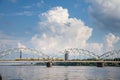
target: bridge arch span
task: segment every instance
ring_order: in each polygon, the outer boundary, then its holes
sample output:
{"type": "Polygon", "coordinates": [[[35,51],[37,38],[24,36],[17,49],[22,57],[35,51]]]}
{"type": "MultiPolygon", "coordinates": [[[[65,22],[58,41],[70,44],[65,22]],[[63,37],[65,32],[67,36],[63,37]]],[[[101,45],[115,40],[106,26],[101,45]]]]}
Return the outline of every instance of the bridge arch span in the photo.
{"type": "Polygon", "coordinates": [[[69,57],[73,57],[75,56],[77,57],[72,59],[86,59],[84,58],[89,59],[98,59],[99,57],[99,56],[95,54],[95,53],[88,50],[76,48],[68,48],[70,49],[66,49],[62,52],[65,54],[67,50],[69,53],[69,57]]]}
{"type": "Polygon", "coordinates": [[[30,48],[11,48],[13,49],[9,49],[1,51],[0,52],[0,59],[5,57],[8,56],[12,55],[13,53],[13,55],[18,54],[20,57],[20,53],[24,53],[22,54],[26,53],[24,54],[30,54],[31,52],[31,55],[36,55],[40,58],[45,58],[49,57],[49,56],[42,52],[38,50],[30,48]]]}
{"type": "Polygon", "coordinates": [[[120,49],[118,50],[114,50],[103,53],[105,54],[100,55],[100,58],[103,59],[111,59],[120,58],[120,49]]]}

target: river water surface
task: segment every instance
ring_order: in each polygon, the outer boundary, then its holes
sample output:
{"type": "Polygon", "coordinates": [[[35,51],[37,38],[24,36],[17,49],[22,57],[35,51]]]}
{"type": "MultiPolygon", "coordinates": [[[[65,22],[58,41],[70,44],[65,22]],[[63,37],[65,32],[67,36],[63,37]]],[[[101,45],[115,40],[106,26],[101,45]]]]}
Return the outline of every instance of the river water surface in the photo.
{"type": "Polygon", "coordinates": [[[96,67],[84,66],[66,66],[68,67],[64,66],[53,66],[50,68],[48,68],[44,66],[0,66],[0,73],[2,76],[3,80],[120,80],[120,67],[106,67],[100,68],[96,67]]]}

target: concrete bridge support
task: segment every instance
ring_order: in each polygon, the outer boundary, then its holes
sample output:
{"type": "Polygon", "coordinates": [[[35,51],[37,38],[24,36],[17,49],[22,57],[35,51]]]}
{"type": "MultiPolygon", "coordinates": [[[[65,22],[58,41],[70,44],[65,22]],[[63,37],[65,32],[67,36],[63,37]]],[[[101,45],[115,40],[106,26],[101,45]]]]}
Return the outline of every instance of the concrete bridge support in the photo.
{"type": "Polygon", "coordinates": [[[0,80],[2,80],[2,77],[0,73],[0,80]]]}
{"type": "Polygon", "coordinates": [[[98,67],[104,67],[104,63],[102,62],[97,62],[96,65],[98,67]]]}
{"type": "Polygon", "coordinates": [[[22,51],[20,51],[20,59],[22,59],[22,51]]]}
{"type": "Polygon", "coordinates": [[[69,53],[69,51],[65,51],[65,61],[68,61],[69,53]]]}
{"type": "Polygon", "coordinates": [[[52,67],[52,62],[47,62],[46,65],[46,67],[52,67]]]}

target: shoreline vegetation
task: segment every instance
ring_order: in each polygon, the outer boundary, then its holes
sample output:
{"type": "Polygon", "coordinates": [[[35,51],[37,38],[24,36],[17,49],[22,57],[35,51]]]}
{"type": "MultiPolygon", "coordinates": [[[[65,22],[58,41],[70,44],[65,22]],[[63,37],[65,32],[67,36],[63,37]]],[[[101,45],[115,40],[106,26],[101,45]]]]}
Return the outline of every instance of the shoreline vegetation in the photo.
{"type": "MultiPolygon", "coordinates": [[[[54,66],[94,66],[98,65],[94,62],[85,62],[87,63],[83,62],[66,62],[68,63],[64,62],[55,62],[51,64],[54,66]]],[[[120,63],[104,63],[104,66],[109,66],[116,67],[120,67],[120,63]]],[[[39,66],[40,65],[46,65],[46,63],[38,63],[34,64],[39,66]]]]}

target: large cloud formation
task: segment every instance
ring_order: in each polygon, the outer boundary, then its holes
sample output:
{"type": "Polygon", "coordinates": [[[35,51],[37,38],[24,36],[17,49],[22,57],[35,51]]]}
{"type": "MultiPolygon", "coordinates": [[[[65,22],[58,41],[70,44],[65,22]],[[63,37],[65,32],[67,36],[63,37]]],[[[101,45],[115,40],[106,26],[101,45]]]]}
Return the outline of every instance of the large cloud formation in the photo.
{"type": "Polygon", "coordinates": [[[119,33],[120,31],[120,14],[119,16],[120,12],[120,0],[89,0],[90,3],[92,3],[89,7],[90,14],[97,20],[97,24],[99,25],[96,25],[104,29],[105,30],[109,30],[110,32],[119,33]]]}
{"type": "Polygon", "coordinates": [[[104,44],[107,52],[108,51],[114,49],[114,46],[118,41],[119,43],[120,37],[113,35],[115,34],[110,33],[109,34],[105,36],[105,44],[104,44]]]}
{"type": "MultiPolygon", "coordinates": [[[[79,19],[73,18],[70,17],[67,9],[60,7],[55,7],[41,14],[39,14],[40,22],[39,20],[38,24],[39,32],[41,33],[36,33],[35,35],[31,37],[31,39],[26,42],[27,41],[22,41],[30,45],[24,45],[22,42],[21,44],[21,40],[16,40],[16,38],[12,36],[6,34],[0,31],[0,50],[2,50],[8,48],[15,48],[13,47],[25,48],[29,46],[30,47],[35,48],[40,50],[40,49],[45,53],[55,53],[62,50],[69,48],[78,48],[85,49],[89,50],[98,54],[98,53],[103,54],[103,50],[105,52],[111,50],[113,50],[115,47],[116,43],[120,43],[120,37],[117,36],[112,33],[107,33],[109,34],[105,35],[104,41],[101,41],[101,43],[93,42],[89,43],[91,42],[88,41],[92,35],[92,33],[93,29],[88,26],[85,25],[84,22],[79,19]]],[[[118,47],[119,48],[120,44],[118,47]]]]}
{"type": "Polygon", "coordinates": [[[92,43],[88,44],[87,42],[90,37],[91,37],[92,33],[92,28],[89,27],[84,24],[84,22],[79,19],[74,18],[70,18],[69,15],[68,10],[61,7],[55,7],[50,10],[39,15],[40,18],[39,27],[41,34],[42,35],[38,34],[37,34],[32,37],[31,42],[36,48],[40,48],[45,51],[51,52],[57,50],[61,50],[69,48],[85,48],[83,49],[88,48],[86,49],[91,48],[93,50],[95,49],[96,51],[100,51],[102,47],[102,44],[96,43],[92,43]]]}

